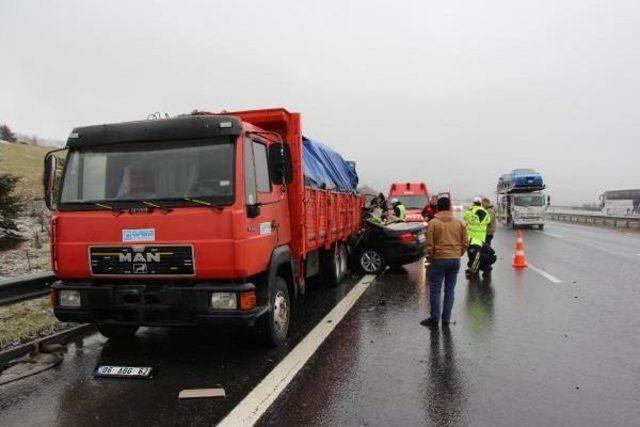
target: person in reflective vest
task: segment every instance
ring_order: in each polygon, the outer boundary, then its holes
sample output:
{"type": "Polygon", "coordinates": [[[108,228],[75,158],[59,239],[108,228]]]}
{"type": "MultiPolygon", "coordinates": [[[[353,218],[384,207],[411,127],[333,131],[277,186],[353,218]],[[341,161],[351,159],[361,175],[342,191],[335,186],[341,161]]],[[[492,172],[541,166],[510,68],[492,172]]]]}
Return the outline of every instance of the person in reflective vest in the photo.
{"type": "Polygon", "coordinates": [[[464,213],[464,219],[466,223],[467,230],[469,237],[470,244],[481,246],[486,240],[487,228],[490,223],[491,219],[490,215],[486,209],[482,207],[482,200],[479,196],[474,199],[473,205],[464,213]]]}
{"type": "Polygon", "coordinates": [[[468,257],[469,257],[467,274],[468,272],[475,273],[470,270],[476,257],[486,240],[487,228],[490,223],[491,219],[489,212],[484,208],[482,206],[482,200],[480,197],[476,197],[473,202],[473,204],[464,214],[464,218],[469,239],[468,257]]]}
{"type": "Polygon", "coordinates": [[[391,202],[393,207],[394,217],[395,215],[397,219],[401,221],[405,221],[406,217],[406,209],[402,202],[395,198],[391,200],[391,202]]]}

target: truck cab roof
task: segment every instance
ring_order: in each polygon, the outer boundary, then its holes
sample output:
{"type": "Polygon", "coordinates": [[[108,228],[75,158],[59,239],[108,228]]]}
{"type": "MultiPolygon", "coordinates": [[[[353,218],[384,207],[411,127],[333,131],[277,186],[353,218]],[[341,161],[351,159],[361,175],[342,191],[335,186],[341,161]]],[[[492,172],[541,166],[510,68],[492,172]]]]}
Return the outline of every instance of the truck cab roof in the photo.
{"type": "Polygon", "coordinates": [[[389,196],[402,195],[428,195],[428,189],[425,183],[421,182],[396,182],[392,183],[389,191],[389,196]]]}
{"type": "Polygon", "coordinates": [[[187,115],[168,119],[145,120],[87,126],[74,128],[67,140],[66,148],[70,148],[118,143],[149,141],[160,141],[190,139],[197,139],[228,135],[233,136],[241,135],[242,129],[242,121],[237,117],[221,115],[187,115]]]}

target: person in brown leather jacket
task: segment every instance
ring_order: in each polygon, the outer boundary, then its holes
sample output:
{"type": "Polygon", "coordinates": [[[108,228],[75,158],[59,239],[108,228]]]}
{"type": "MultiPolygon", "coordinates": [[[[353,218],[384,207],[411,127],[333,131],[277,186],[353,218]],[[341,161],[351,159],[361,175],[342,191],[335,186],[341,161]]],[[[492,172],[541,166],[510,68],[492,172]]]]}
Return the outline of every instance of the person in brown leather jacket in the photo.
{"type": "Polygon", "coordinates": [[[453,216],[451,209],[451,202],[449,198],[438,198],[437,203],[438,212],[427,227],[427,256],[430,261],[428,278],[430,291],[430,317],[420,322],[423,326],[436,327],[441,319],[443,326],[449,326],[451,314],[454,301],[454,291],[460,266],[460,258],[464,255],[468,245],[468,237],[466,228],[462,222],[453,216]],[[443,280],[444,284],[444,302],[441,313],[440,300],[443,280]]]}

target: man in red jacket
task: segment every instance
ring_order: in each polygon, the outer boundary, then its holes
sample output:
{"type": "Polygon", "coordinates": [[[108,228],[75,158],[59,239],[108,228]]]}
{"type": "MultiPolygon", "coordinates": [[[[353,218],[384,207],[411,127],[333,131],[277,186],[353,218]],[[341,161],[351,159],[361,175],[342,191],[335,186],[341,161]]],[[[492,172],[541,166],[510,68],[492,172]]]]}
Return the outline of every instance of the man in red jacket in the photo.
{"type": "Polygon", "coordinates": [[[434,218],[438,210],[437,209],[437,198],[436,196],[432,196],[428,204],[423,208],[422,212],[422,216],[428,221],[429,221],[434,218]]]}

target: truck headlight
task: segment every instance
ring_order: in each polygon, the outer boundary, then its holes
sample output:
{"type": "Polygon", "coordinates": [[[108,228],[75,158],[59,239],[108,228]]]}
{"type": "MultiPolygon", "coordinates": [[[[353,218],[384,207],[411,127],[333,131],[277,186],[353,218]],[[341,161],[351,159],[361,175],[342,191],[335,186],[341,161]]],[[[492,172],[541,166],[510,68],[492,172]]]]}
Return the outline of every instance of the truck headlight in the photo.
{"type": "Polygon", "coordinates": [[[58,302],[60,306],[69,307],[81,307],[81,296],[79,291],[75,290],[60,290],[59,295],[58,302]]]}
{"type": "Polygon", "coordinates": [[[214,292],[210,294],[210,308],[215,309],[237,309],[237,298],[235,292],[214,292]]]}

